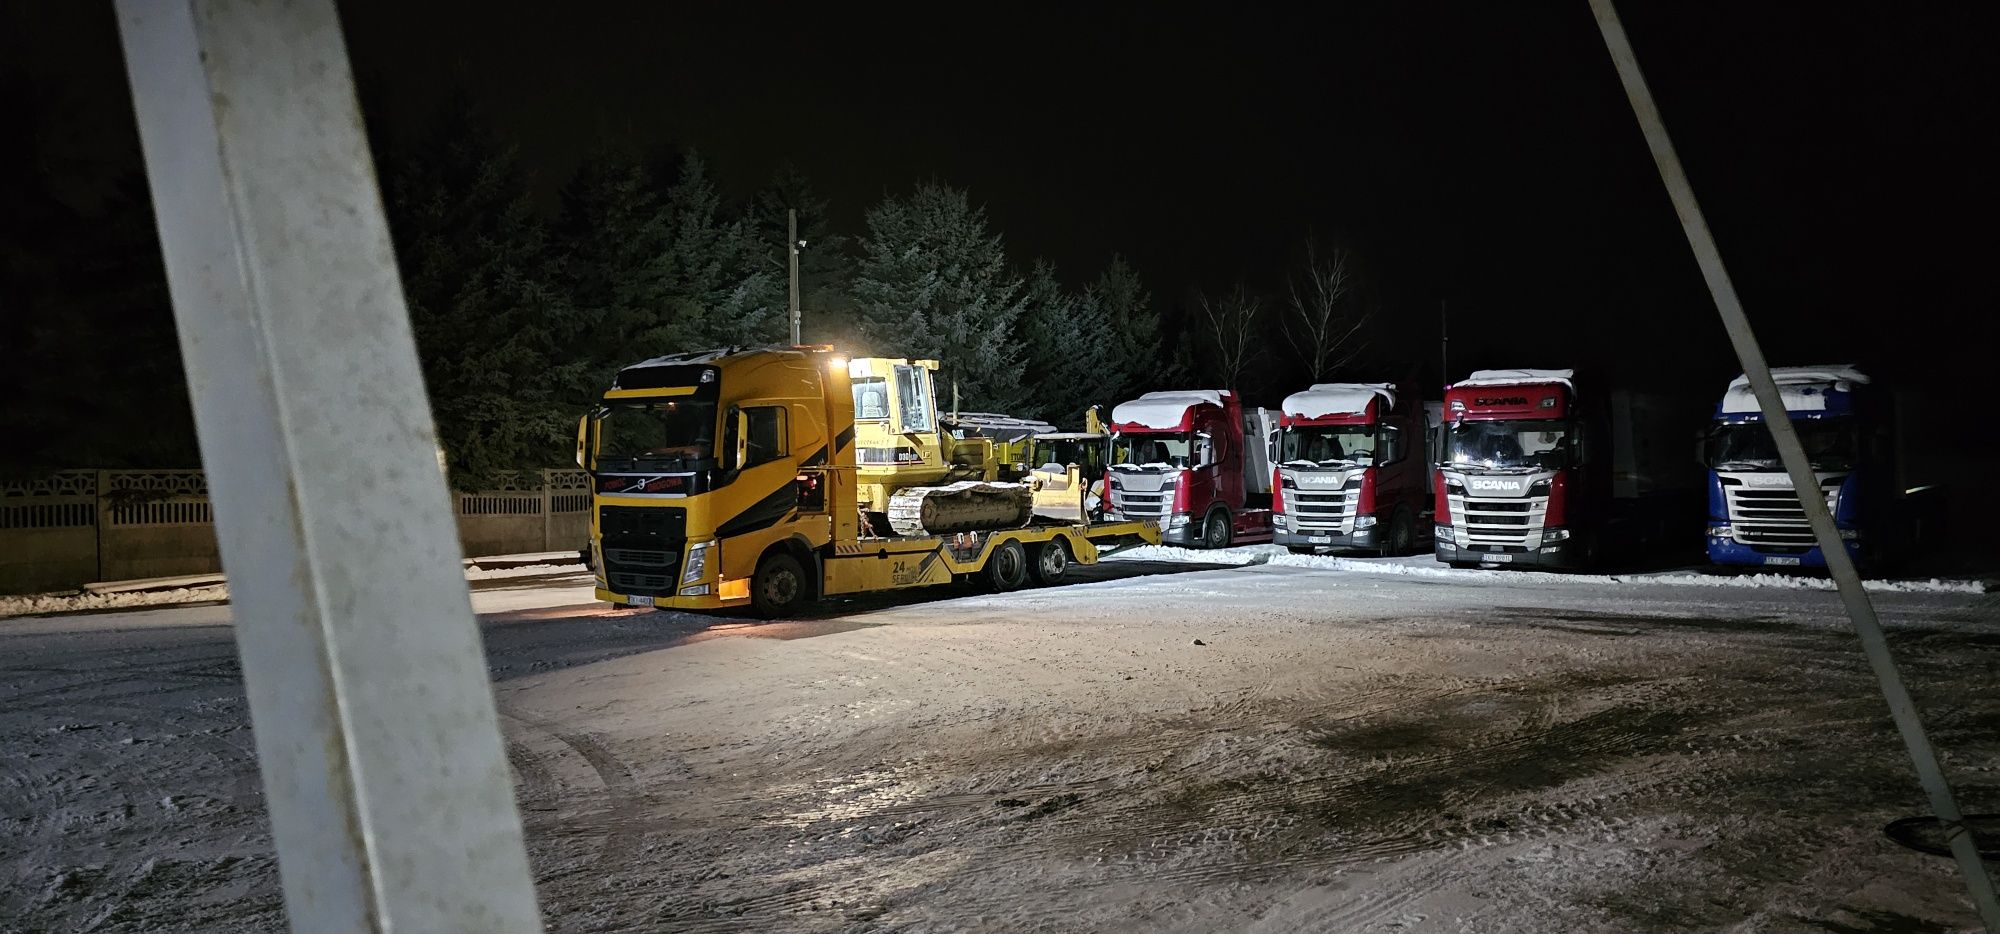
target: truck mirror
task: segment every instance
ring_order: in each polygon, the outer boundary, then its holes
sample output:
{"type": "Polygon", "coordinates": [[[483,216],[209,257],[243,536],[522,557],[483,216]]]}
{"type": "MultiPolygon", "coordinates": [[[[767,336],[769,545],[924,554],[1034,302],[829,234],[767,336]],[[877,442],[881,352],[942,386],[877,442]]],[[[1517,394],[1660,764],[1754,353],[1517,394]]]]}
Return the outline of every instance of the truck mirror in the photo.
{"type": "Polygon", "coordinates": [[[576,431],[575,452],[576,463],[580,467],[587,467],[586,450],[590,418],[588,414],[579,418],[576,431]]]}

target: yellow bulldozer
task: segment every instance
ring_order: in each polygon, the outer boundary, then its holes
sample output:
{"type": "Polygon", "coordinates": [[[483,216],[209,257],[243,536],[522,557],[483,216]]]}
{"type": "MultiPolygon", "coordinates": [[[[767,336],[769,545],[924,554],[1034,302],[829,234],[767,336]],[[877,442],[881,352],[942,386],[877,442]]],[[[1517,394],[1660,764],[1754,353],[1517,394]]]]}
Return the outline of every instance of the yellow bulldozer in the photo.
{"type": "Polygon", "coordinates": [[[957,438],[938,409],[934,386],[937,361],[890,358],[855,358],[848,363],[854,403],[859,505],[877,535],[931,535],[1026,526],[1033,513],[1031,492],[1026,484],[1007,481],[1020,470],[1009,446],[967,431],[957,438]]]}
{"type": "Polygon", "coordinates": [[[1087,523],[1102,515],[1102,483],[1108,458],[1109,438],[1095,405],[1086,412],[1084,432],[1040,432],[1030,438],[1025,454],[1035,516],[1066,521],[1087,523]]]}

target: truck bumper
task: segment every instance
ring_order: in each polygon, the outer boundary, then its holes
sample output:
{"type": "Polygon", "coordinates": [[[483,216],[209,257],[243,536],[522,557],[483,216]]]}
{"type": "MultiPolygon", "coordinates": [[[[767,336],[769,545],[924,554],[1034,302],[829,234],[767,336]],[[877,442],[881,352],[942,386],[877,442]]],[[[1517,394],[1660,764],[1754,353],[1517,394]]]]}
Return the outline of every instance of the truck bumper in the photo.
{"type": "Polygon", "coordinates": [[[1202,545],[1202,531],[1200,527],[1191,523],[1177,527],[1162,527],[1160,534],[1162,544],[1184,547],[1198,547],[1202,545]]]}
{"type": "MultiPolygon", "coordinates": [[[[1827,565],[1824,552],[1816,546],[1802,553],[1769,553],[1752,546],[1742,544],[1733,539],[1711,536],[1708,545],[1708,555],[1711,563],[1724,566],[1825,569],[1827,565]]],[[[1852,560],[1858,564],[1864,560],[1866,553],[1859,540],[1848,540],[1843,542],[1852,560]]]]}
{"type": "Polygon", "coordinates": [[[649,606],[660,609],[689,610],[715,610],[747,606],[750,602],[747,596],[727,598],[718,597],[712,593],[703,595],[675,596],[664,595],[650,596],[620,594],[607,590],[600,584],[595,589],[595,599],[621,606],[649,606]]]}
{"type": "Polygon", "coordinates": [[[1438,561],[1449,563],[1476,563],[1484,566],[1505,567],[1567,568],[1576,566],[1577,557],[1573,552],[1573,542],[1569,541],[1547,545],[1531,550],[1511,552],[1496,552],[1467,548],[1439,540],[1434,543],[1434,554],[1438,561]]]}
{"type": "Polygon", "coordinates": [[[1348,550],[1376,549],[1379,545],[1378,528],[1359,529],[1344,535],[1337,530],[1310,530],[1294,531],[1281,529],[1274,531],[1273,543],[1293,549],[1310,549],[1316,552],[1330,552],[1348,550]]]}

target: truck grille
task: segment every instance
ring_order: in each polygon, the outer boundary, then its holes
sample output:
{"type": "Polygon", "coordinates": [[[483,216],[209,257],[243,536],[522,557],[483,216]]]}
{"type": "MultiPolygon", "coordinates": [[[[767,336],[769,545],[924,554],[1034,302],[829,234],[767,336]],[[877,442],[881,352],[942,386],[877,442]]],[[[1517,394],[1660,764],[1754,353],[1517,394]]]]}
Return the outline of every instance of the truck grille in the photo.
{"type": "Polygon", "coordinates": [[[1336,531],[1342,534],[1351,533],[1358,503],[1358,489],[1327,491],[1305,491],[1297,489],[1282,490],[1285,508],[1295,529],[1303,531],[1336,531]]]}
{"type": "Polygon", "coordinates": [[[1155,492],[1131,492],[1114,483],[1111,490],[1111,509],[1114,514],[1126,518],[1163,520],[1171,515],[1176,485],[1170,484],[1155,492]]]}
{"type": "MultiPolygon", "coordinates": [[[[1815,539],[1801,501],[1793,489],[1751,489],[1725,484],[1724,491],[1728,515],[1735,540],[1747,546],[1806,550],[1814,546],[1815,539]]],[[[1837,488],[1825,491],[1829,510],[1836,505],[1838,492],[1837,488]]]]}
{"type": "Polygon", "coordinates": [[[1114,495],[1113,508],[1121,516],[1136,519],[1155,519],[1167,516],[1171,510],[1172,492],[1164,493],[1137,493],[1114,495]]]}
{"type": "Polygon", "coordinates": [[[599,513],[599,532],[607,585],[615,592],[630,595],[672,595],[678,578],[680,557],[685,543],[686,510],[676,507],[640,506],[602,506],[599,513]]]}
{"type": "Polygon", "coordinates": [[[607,582],[613,591],[629,595],[672,595],[673,578],[669,575],[651,575],[613,571],[607,573],[607,582]]]}
{"type": "Polygon", "coordinates": [[[1458,526],[1459,545],[1486,550],[1512,551],[1527,550],[1531,535],[1539,545],[1540,533],[1544,525],[1548,496],[1514,499],[1469,498],[1459,494],[1448,496],[1448,505],[1458,526]]]}

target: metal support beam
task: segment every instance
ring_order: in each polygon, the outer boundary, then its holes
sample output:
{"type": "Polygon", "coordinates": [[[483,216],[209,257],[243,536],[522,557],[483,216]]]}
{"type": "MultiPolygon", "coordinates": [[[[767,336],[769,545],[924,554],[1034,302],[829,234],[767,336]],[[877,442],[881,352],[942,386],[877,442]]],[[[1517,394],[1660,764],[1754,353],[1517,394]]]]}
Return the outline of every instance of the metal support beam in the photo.
{"type": "Polygon", "coordinates": [[[186,369],[233,603],[237,638],[289,917],[298,931],[539,932],[539,918],[491,689],[459,559],[459,545],[434,453],[434,431],[337,16],[331,0],[118,0],[117,9],[186,369]]]}
{"type": "Polygon", "coordinates": [[[1924,791],[1958,861],[1973,902],[1989,932],[2000,932],[2000,904],[1971,832],[1966,827],[1916,706],[1909,694],[1860,577],[1840,537],[1816,477],[1784,407],[1782,399],[1652,97],[1611,0],[1589,0],[1608,49],[1730,339],[1810,523],[1867,658],[1871,664],[1924,791]]]}

